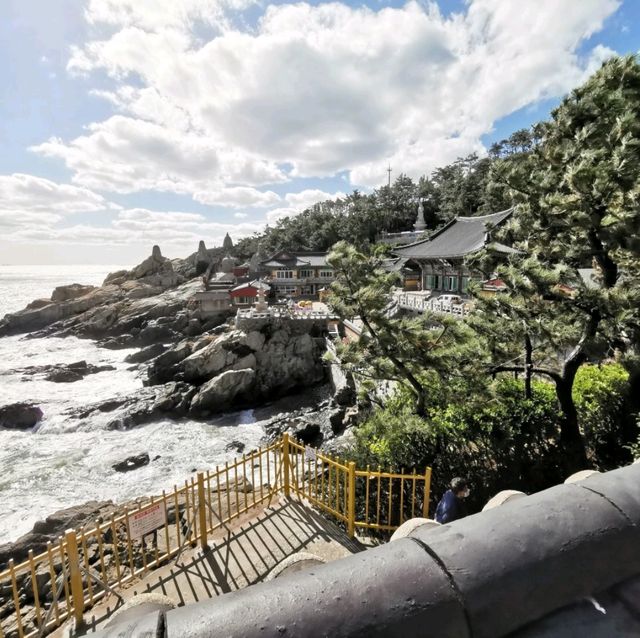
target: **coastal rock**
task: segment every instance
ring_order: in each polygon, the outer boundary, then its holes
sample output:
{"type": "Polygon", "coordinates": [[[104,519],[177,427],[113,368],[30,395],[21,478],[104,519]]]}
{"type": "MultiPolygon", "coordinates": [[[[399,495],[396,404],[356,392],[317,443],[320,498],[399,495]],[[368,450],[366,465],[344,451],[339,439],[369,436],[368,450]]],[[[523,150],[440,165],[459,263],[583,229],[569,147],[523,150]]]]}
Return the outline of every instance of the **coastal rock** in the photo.
{"type": "Polygon", "coordinates": [[[61,302],[80,297],[85,295],[97,289],[96,286],[74,283],[69,285],[60,286],[55,288],[51,296],[51,302],[61,302]]]}
{"type": "Polygon", "coordinates": [[[167,346],[161,343],[155,343],[125,357],[125,362],[130,363],[139,363],[146,362],[157,357],[167,350],[167,346]]]}
{"type": "Polygon", "coordinates": [[[161,354],[155,359],[147,370],[148,384],[153,385],[166,382],[175,378],[183,370],[177,366],[192,353],[192,346],[191,342],[184,340],[179,343],[174,347],[161,354]]]}
{"type": "Polygon", "coordinates": [[[134,470],[149,464],[150,458],[148,453],[142,453],[142,454],[131,456],[122,461],[112,465],[112,468],[117,472],[123,473],[134,470]]]}
{"type": "Polygon", "coordinates": [[[324,381],[325,369],[322,359],[324,340],[311,335],[307,325],[296,326],[286,323],[273,330],[268,325],[264,331],[227,330],[218,336],[207,335],[195,341],[184,340],[155,359],[148,370],[147,386],[165,382],[171,379],[183,380],[192,385],[201,386],[190,410],[191,415],[206,414],[235,405],[255,405],[264,400],[272,400],[297,388],[306,388],[324,381]],[[228,372],[252,371],[241,376],[243,386],[239,388],[228,382],[228,372]]]}
{"type": "Polygon", "coordinates": [[[202,415],[214,411],[220,411],[228,407],[245,395],[250,388],[255,378],[255,370],[249,369],[242,370],[229,370],[219,375],[202,386],[191,402],[190,413],[197,415],[202,415]]]}
{"type": "Polygon", "coordinates": [[[49,370],[45,377],[46,380],[58,383],[65,382],[65,383],[78,381],[91,374],[95,374],[101,372],[115,370],[115,367],[111,365],[98,366],[89,364],[85,361],[80,361],[69,364],[64,364],[53,366],[44,366],[44,368],[49,370]]]}
{"type": "Polygon", "coordinates": [[[7,405],[0,408],[0,427],[11,429],[30,429],[36,425],[43,417],[43,411],[38,407],[31,404],[22,402],[7,405]]]}
{"type": "Polygon", "coordinates": [[[53,302],[38,308],[30,308],[11,314],[6,315],[0,322],[0,336],[21,332],[27,332],[39,329],[72,316],[85,312],[90,309],[114,300],[114,296],[117,295],[117,288],[111,287],[95,288],[95,290],[81,297],[57,303],[53,302]]]}
{"type": "Polygon", "coordinates": [[[239,453],[243,452],[246,446],[242,441],[235,440],[228,443],[225,447],[225,451],[229,452],[231,451],[239,453]]]}
{"type": "Polygon", "coordinates": [[[18,312],[7,315],[0,321],[0,336],[32,331],[34,337],[73,335],[105,340],[106,347],[129,347],[137,345],[148,345],[158,342],[175,342],[188,334],[195,336],[207,327],[191,322],[192,317],[186,303],[203,287],[200,279],[185,282],[183,276],[173,271],[172,262],[161,255],[157,249],[151,256],[134,269],[110,274],[100,288],[83,287],[76,284],[53,291],[55,300],[38,302],[18,312]]]}
{"type": "Polygon", "coordinates": [[[54,542],[68,529],[73,528],[78,529],[87,523],[102,519],[115,508],[111,501],[90,501],[83,504],[57,511],[50,515],[43,521],[36,522],[31,531],[20,537],[17,541],[0,545],[0,568],[5,567],[11,557],[16,563],[22,561],[27,557],[29,549],[33,549],[35,555],[46,549],[47,542],[54,542]]]}

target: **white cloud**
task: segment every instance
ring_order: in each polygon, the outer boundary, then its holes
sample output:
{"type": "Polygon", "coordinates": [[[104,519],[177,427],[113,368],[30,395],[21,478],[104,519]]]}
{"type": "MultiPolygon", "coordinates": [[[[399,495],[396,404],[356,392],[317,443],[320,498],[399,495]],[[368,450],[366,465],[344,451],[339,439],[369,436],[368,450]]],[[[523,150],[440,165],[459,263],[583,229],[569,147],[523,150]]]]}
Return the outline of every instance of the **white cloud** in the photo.
{"type": "Polygon", "coordinates": [[[244,219],[248,217],[248,215],[247,213],[237,212],[235,213],[234,214],[234,218],[239,219],[244,219]]]}
{"type": "Polygon", "coordinates": [[[267,212],[266,217],[267,223],[274,224],[281,219],[287,217],[291,217],[297,215],[302,212],[302,209],[298,209],[290,207],[280,207],[267,212]]]}
{"type": "MultiPolygon", "coordinates": [[[[178,157],[190,157],[186,150],[197,143],[212,150],[219,167],[212,171],[218,183],[201,188],[179,173],[171,153],[152,162],[155,178],[129,179],[122,175],[126,167],[136,176],[141,170],[134,158],[123,155],[121,170],[111,176],[106,166],[87,171],[96,158],[77,139],[65,146],[82,156],[67,164],[76,172],[76,183],[126,183],[125,188],[153,187],[218,192],[222,188],[259,185],[286,179],[278,165],[292,165],[291,176],[321,176],[349,170],[352,184],[377,185],[384,181],[387,160],[397,170],[416,176],[468,152],[484,150],[480,139],[502,117],[537,100],[562,94],[584,79],[604,52],[596,48],[589,60],[576,55],[580,43],[602,27],[602,22],[618,8],[619,0],[585,0],[571,4],[571,10],[556,0],[469,0],[466,12],[444,17],[432,3],[425,11],[416,1],[399,8],[355,8],[336,2],[313,6],[305,3],[269,5],[255,30],[246,33],[232,28],[224,17],[231,4],[193,0],[178,2],[163,0],[158,10],[156,0],[92,0],[87,15],[94,24],[107,24],[116,32],[75,50],[68,66],[73,71],[105,70],[121,84],[111,98],[124,112],[168,128],[162,135],[178,157]],[[203,39],[195,24],[214,25],[218,30],[203,39]]],[[[90,139],[109,121],[94,127],[90,139]]]]}
{"type": "Polygon", "coordinates": [[[87,189],[67,184],[59,184],[50,180],[31,175],[15,173],[11,175],[0,175],[0,211],[15,213],[21,215],[32,214],[34,219],[38,215],[65,215],[119,208],[99,195],[87,189]]]}
{"type": "Polygon", "coordinates": [[[346,197],[344,192],[329,193],[318,189],[306,189],[296,193],[289,193],[285,195],[285,199],[290,206],[297,209],[303,210],[312,206],[313,204],[329,200],[333,200],[346,197]]]}
{"type": "MultiPolygon", "coordinates": [[[[79,224],[67,226],[44,226],[37,224],[26,224],[14,231],[7,239],[15,243],[74,244],[101,246],[107,244],[114,246],[126,246],[137,249],[137,254],[146,254],[154,243],[160,245],[164,253],[176,257],[183,257],[195,251],[201,238],[209,246],[220,246],[227,232],[236,240],[252,234],[263,227],[253,222],[223,223],[209,221],[202,215],[172,211],[166,212],[153,211],[145,209],[129,209],[120,211],[109,225],[99,227],[86,224],[79,224]]],[[[3,222],[0,215],[0,228],[3,222]]]]}
{"type": "Polygon", "coordinates": [[[85,13],[87,20],[92,24],[102,23],[117,26],[134,26],[153,31],[169,28],[173,29],[188,30],[198,23],[213,25],[226,24],[226,8],[241,9],[253,4],[254,0],[94,0],[90,0],[85,13]]]}
{"type": "Polygon", "coordinates": [[[273,206],[281,201],[279,196],[274,191],[268,191],[264,192],[250,187],[229,187],[217,192],[196,192],[192,197],[197,201],[204,204],[236,208],[251,207],[266,207],[273,206]]]}
{"type": "Polygon", "coordinates": [[[281,171],[272,164],[253,158],[248,155],[223,149],[209,138],[147,121],[116,115],[102,122],[89,125],[87,134],[66,143],[56,137],[30,149],[41,155],[62,159],[68,168],[74,171],[73,182],[92,189],[124,193],[149,190],[191,194],[198,193],[200,201],[206,199],[208,191],[218,193],[226,181],[237,181],[241,176],[259,184],[284,178],[281,171]]]}
{"type": "Polygon", "coordinates": [[[306,189],[296,193],[288,193],[283,197],[289,206],[273,209],[266,214],[267,223],[273,224],[286,217],[291,217],[299,214],[316,203],[346,197],[343,192],[330,193],[317,189],[306,189]]]}

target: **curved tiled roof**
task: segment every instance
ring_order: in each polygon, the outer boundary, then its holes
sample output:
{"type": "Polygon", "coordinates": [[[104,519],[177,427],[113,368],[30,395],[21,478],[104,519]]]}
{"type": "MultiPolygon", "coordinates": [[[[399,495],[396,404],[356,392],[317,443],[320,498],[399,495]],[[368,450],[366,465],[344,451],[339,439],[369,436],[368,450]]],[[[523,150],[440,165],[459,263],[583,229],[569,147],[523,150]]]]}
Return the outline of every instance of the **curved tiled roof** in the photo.
{"type": "Polygon", "coordinates": [[[395,253],[402,257],[408,258],[431,259],[461,257],[471,254],[480,250],[485,246],[488,240],[488,232],[491,227],[500,225],[512,214],[513,208],[487,215],[474,217],[457,217],[436,233],[427,239],[395,249],[395,253]]]}

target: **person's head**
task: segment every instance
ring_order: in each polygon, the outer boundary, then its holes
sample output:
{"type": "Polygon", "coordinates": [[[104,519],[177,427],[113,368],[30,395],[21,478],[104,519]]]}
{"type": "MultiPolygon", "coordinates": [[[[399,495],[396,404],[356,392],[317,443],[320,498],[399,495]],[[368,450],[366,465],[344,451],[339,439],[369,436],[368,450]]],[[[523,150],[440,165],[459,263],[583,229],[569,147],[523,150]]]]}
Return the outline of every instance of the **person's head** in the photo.
{"type": "Polygon", "coordinates": [[[469,485],[467,480],[461,477],[457,477],[452,480],[451,485],[451,489],[457,498],[465,498],[469,495],[470,491],[469,485]]]}

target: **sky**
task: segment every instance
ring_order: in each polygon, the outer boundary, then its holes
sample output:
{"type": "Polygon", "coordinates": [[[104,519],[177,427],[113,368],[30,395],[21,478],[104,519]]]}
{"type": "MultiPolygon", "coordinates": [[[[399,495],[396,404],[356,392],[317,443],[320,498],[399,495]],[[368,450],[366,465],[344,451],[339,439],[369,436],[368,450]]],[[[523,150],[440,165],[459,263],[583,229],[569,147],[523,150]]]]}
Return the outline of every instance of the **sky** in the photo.
{"type": "Polygon", "coordinates": [[[473,0],[264,3],[260,0],[1,0],[0,15],[0,264],[134,264],[146,257],[157,243],[165,256],[178,257],[194,253],[201,238],[209,247],[220,245],[227,231],[236,240],[320,201],[358,190],[366,192],[387,182],[387,169],[416,178],[471,152],[485,153],[491,143],[546,117],[564,94],[580,84],[609,56],[640,51],[640,3],[636,0],[473,0]]]}

